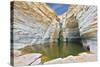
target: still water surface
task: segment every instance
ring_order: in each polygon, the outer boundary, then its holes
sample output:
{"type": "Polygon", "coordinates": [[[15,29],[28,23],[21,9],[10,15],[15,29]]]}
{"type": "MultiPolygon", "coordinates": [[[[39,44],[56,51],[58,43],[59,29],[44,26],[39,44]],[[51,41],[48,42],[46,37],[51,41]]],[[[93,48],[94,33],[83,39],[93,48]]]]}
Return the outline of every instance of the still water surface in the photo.
{"type": "Polygon", "coordinates": [[[60,44],[56,42],[53,42],[51,43],[39,44],[25,47],[21,49],[24,53],[40,53],[44,56],[48,58],[48,60],[59,58],[61,58],[66,57],[70,55],[77,55],[82,52],[86,52],[86,50],[84,50],[82,44],[77,42],[76,43],[74,42],[67,43],[65,42],[60,43],[60,44]]]}

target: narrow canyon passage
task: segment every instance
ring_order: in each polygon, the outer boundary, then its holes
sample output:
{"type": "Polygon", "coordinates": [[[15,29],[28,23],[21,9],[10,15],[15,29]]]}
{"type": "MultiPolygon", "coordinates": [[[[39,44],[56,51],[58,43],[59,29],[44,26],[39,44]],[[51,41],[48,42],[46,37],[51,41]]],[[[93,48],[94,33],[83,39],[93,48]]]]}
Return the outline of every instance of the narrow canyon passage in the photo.
{"type": "MultiPolygon", "coordinates": [[[[81,53],[92,54],[93,54],[93,57],[97,52],[97,7],[95,6],[77,5],[65,4],[45,3],[37,2],[29,2],[21,1],[23,2],[15,1],[14,1],[11,9],[11,13],[14,15],[11,15],[11,19],[13,19],[12,24],[11,33],[12,31],[11,35],[13,35],[11,41],[11,51],[12,55],[14,55],[15,62],[17,62],[17,59],[15,59],[20,57],[23,58],[23,56],[31,54],[38,54],[41,59],[40,61],[44,63],[51,60],[59,58],[65,58],[71,56],[80,56],[81,53]],[[15,53],[18,51],[20,53],[15,53]],[[16,55],[18,56],[15,56],[16,55]]],[[[24,62],[25,64],[24,59],[20,61],[23,61],[22,65],[25,65],[23,64],[24,62]]],[[[29,58],[28,56],[26,59],[29,58]]],[[[29,61],[28,59],[27,63],[29,61]]],[[[19,63],[15,63],[17,64],[19,63]]],[[[95,57],[96,59],[96,56],[95,57]]]]}
{"type": "MultiPolygon", "coordinates": [[[[63,21],[66,19],[62,19],[61,21],[61,18],[59,22],[58,20],[58,26],[59,28],[58,35],[59,36],[55,35],[57,38],[52,37],[54,38],[46,38],[42,39],[47,41],[43,41],[47,43],[45,43],[35,44],[34,46],[34,44],[29,46],[27,46],[23,48],[19,49],[23,52],[23,54],[27,53],[25,54],[30,53],[39,53],[43,55],[43,57],[46,57],[47,59],[47,61],[58,58],[60,58],[58,57],[62,58],[72,55],[76,56],[80,53],[85,52],[89,52],[89,50],[85,50],[83,47],[82,40],[80,36],[80,34],[78,24],[75,20],[76,20],[75,17],[69,17],[71,18],[67,19],[69,23],[66,24],[67,23],[63,21]],[[63,36],[65,35],[63,34],[66,29],[67,31],[67,36],[63,36]],[[68,26],[65,26],[65,29],[64,27],[64,23],[68,26]],[[72,21],[69,20],[74,20],[72,21]],[[51,41],[52,39],[52,43],[51,41]]],[[[58,33],[54,31],[53,34],[54,34],[58,33]]],[[[49,30],[46,31],[49,32],[49,30]]]]}
{"type": "MultiPolygon", "coordinates": [[[[89,50],[86,50],[83,48],[82,39],[81,39],[78,27],[78,23],[74,21],[70,22],[71,24],[66,24],[68,25],[66,29],[68,29],[69,30],[67,34],[69,34],[67,36],[69,37],[65,37],[63,36],[64,30],[61,23],[59,21],[59,29],[58,36],[57,37],[59,38],[54,38],[50,39],[46,38],[43,40],[48,40],[48,41],[49,42],[39,44],[35,44],[34,46],[34,43],[31,47],[31,45],[29,46],[23,47],[25,48],[20,49],[23,53],[23,54],[27,53],[25,54],[30,53],[39,53],[43,55],[43,57],[46,57],[48,61],[53,59],[60,58],[58,57],[62,58],[72,55],[76,56],[77,55],[80,53],[85,52],[89,52],[89,50]],[[49,41],[49,40],[53,40],[51,41],[53,42],[49,41]],[[72,23],[74,25],[71,25],[72,23]]],[[[62,20],[61,21],[62,23],[62,20]]]]}

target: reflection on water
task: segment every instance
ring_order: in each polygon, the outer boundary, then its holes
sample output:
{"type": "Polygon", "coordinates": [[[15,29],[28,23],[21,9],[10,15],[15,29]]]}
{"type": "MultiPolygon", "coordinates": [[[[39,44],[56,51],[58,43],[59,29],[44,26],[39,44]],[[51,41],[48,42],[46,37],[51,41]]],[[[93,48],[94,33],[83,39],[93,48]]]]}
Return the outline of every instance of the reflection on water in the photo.
{"type": "Polygon", "coordinates": [[[77,55],[82,52],[85,52],[87,50],[84,50],[81,43],[79,42],[65,42],[61,41],[63,42],[59,41],[57,42],[56,42],[48,43],[50,42],[42,44],[38,44],[30,46],[25,47],[21,49],[25,54],[25,52],[28,53],[41,53],[42,55],[47,57],[48,59],[49,60],[57,58],[61,58],[66,57],[70,55],[77,55]]]}

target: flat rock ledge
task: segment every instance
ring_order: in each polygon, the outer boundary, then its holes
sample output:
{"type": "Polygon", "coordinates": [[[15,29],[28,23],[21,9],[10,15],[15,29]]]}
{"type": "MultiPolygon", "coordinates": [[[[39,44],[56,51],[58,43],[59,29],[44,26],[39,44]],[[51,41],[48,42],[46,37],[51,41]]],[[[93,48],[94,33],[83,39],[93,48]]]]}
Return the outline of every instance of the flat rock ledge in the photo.
{"type": "Polygon", "coordinates": [[[34,65],[32,64],[36,65],[40,63],[41,63],[41,59],[39,58],[43,55],[42,54],[36,53],[32,53],[24,55],[18,57],[14,57],[14,66],[21,66],[34,65]]]}
{"type": "Polygon", "coordinates": [[[63,58],[59,58],[43,63],[46,64],[53,64],[66,63],[72,63],[85,62],[90,62],[98,60],[97,59],[97,55],[95,54],[82,53],[77,56],[73,56],[71,55],[67,57],[63,58]]]}
{"type": "Polygon", "coordinates": [[[73,56],[71,55],[67,57],[63,58],[59,58],[48,61],[44,63],[41,62],[41,58],[42,54],[37,53],[33,53],[22,55],[23,56],[14,57],[14,66],[26,66],[30,65],[30,66],[34,65],[38,65],[45,64],[43,65],[48,64],[56,64],[69,63],[74,63],[83,62],[87,62],[96,61],[97,59],[97,54],[92,54],[94,53],[89,54],[91,53],[87,53],[83,52],[85,53],[81,53],[77,56],[73,56]]]}

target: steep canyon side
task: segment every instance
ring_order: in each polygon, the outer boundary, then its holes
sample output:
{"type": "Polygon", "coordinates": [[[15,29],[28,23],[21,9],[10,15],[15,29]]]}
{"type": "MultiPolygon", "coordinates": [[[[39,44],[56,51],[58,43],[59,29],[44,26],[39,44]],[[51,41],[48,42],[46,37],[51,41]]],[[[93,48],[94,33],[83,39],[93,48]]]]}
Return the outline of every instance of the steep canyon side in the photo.
{"type": "Polygon", "coordinates": [[[62,25],[62,34],[65,42],[67,39],[68,41],[77,40],[81,40],[83,45],[85,49],[88,49],[89,46],[90,51],[95,52],[96,52],[97,44],[97,8],[96,6],[80,5],[69,5],[69,9],[63,15],[59,16],[57,16],[53,10],[49,8],[47,4],[43,3],[36,2],[38,3],[30,2],[16,2],[18,1],[14,2],[14,13],[13,17],[14,17],[13,27],[14,41],[14,45],[15,49],[21,48],[27,45],[39,44],[41,43],[57,41],[57,38],[59,38],[60,26],[59,24],[61,23],[62,25]]]}

